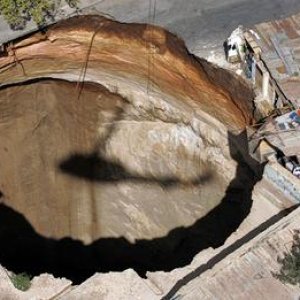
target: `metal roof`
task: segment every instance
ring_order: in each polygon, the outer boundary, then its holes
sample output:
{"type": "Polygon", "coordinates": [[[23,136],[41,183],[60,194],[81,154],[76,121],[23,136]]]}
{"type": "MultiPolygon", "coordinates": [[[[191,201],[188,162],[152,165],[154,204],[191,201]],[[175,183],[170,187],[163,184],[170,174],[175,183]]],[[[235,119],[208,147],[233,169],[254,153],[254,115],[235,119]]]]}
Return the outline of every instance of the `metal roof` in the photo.
{"type": "Polygon", "coordinates": [[[300,14],[298,14],[288,18],[259,24],[255,25],[254,29],[261,38],[256,40],[262,50],[262,59],[266,64],[272,76],[277,82],[285,94],[296,106],[300,106],[300,14]]]}

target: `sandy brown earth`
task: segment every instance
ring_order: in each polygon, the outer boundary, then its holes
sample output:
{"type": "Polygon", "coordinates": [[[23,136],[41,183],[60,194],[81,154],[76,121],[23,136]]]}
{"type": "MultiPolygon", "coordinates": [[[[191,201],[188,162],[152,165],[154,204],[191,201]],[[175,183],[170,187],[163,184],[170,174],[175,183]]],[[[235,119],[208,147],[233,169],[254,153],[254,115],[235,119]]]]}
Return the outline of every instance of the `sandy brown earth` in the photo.
{"type": "Polygon", "coordinates": [[[202,61],[197,59],[187,51],[182,40],[159,27],[141,24],[126,24],[115,22],[98,16],[80,17],[70,19],[52,27],[44,35],[36,34],[14,44],[8,56],[0,58],[0,80],[2,85],[31,78],[50,76],[56,77],[71,73],[78,80],[96,80],[95,76],[101,78],[101,72],[110,77],[110,85],[114,85],[114,78],[121,79],[140,85],[150,93],[156,88],[177,99],[176,104],[183,106],[185,102],[191,107],[208,113],[233,128],[242,127],[252,121],[251,92],[231,74],[224,70],[217,70],[202,61]],[[237,89],[243,93],[237,94],[229,94],[237,89]]]}
{"type": "Polygon", "coordinates": [[[123,99],[99,86],[85,85],[79,99],[75,85],[67,82],[46,80],[40,82],[6,88],[0,92],[1,128],[1,189],[6,197],[6,201],[19,211],[24,212],[36,230],[46,236],[59,238],[70,236],[90,242],[102,236],[125,236],[133,241],[138,238],[151,238],[165,234],[178,224],[189,224],[200,215],[204,214],[219,202],[226,185],[219,175],[214,174],[209,164],[202,160],[200,152],[201,142],[193,133],[184,127],[155,120],[143,120],[144,116],[134,117],[123,99]],[[155,212],[158,208],[162,211],[167,211],[173,208],[175,212],[164,221],[159,211],[155,212]],[[210,194],[211,199],[198,203],[199,195],[210,194]],[[180,180],[191,182],[191,187],[180,186],[180,180]],[[204,185],[213,179],[214,185],[204,185]],[[219,190],[214,191],[215,184],[219,190]]]}

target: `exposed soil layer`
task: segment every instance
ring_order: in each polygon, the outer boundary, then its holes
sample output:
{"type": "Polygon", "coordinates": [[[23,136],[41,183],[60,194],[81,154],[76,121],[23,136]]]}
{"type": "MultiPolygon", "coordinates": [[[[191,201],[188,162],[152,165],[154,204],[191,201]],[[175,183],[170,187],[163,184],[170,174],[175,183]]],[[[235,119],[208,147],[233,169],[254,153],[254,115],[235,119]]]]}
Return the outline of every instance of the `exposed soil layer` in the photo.
{"type": "Polygon", "coordinates": [[[132,267],[142,275],[149,271],[163,270],[167,271],[189,264],[195,255],[203,249],[221,246],[228,236],[236,230],[251,209],[251,191],[257,179],[249,167],[243,130],[252,120],[252,91],[232,74],[191,56],[177,37],[157,27],[137,24],[123,24],[94,16],[73,18],[50,28],[45,35],[38,33],[15,43],[14,51],[0,57],[0,183],[0,189],[4,195],[0,209],[0,241],[4,246],[0,252],[0,263],[15,271],[26,271],[33,274],[48,272],[80,282],[96,272],[119,271],[132,267]]]}
{"type": "Polygon", "coordinates": [[[74,80],[96,81],[110,88],[124,89],[129,85],[132,89],[131,93],[121,92],[130,98],[134,97],[136,92],[143,92],[151,95],[158,91],[169,96],[169,100],[174,97],[173,104],[185,109],[192,108],[195,112],[202,111],[208,113],[224,123],[231,128],[242,128],[251,122],[253,109],[252,102],[253,94],[243,81],[238,79],[230,72],[216,68],[202,60],[196,58],[188,52],[182,40],[170,33],[159,27],[145,24],[125,24],[113,21],[97,16],[78,16],[51,27],[46,34],[36,34],[16,43],[9,48],[8,55],[0,58],[0,79],[1,85],[41,77],[65,77],[74,80]]]}

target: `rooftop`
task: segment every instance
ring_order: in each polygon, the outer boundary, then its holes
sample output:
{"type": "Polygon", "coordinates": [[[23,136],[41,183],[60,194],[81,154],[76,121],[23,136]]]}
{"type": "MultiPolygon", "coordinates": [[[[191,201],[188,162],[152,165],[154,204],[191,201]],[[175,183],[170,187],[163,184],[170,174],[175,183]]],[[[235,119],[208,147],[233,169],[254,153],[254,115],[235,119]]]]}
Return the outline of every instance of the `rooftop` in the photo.
{"type": "Polygon", "coordinates": [[[300,14],[297,14],[288,18],[259,24],[254,26],[254,29],[258,34],[260,38],[256,40],[262,50],[262,58],[265,62],[272,76],[278,83],[284,93],[296,106],[300,106],[300,37],[300,14]]]}
{"type": "Polygon", "coordinates": [[[300,158],[300,147],[299,143],[300,135],[300,110],[297,110],[284,114],[274,119],[270,119],[265,123],[256,131],[251,130],[250,128],[248,129],[249,145],[250,153],[253,157],[259,161],[265,161],[268,155],[274,153],[279,149],[287,156],[296,156],[300,158]]]}

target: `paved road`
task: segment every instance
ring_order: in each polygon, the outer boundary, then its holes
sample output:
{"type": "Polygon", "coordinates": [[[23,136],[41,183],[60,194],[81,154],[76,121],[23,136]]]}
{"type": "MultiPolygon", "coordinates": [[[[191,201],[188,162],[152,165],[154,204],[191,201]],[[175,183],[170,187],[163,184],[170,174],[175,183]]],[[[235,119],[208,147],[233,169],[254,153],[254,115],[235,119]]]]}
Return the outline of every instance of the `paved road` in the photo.
{"type": "Polygon", "coordinates": [[[206,55],[211,49],[218,48],[222,49],[223,42],[227,37],[240,23],[247,27],[262,22],[274,19],[282,18],[300,12],[300,0],[155,0],[102,0],[96,7],[100,10],[105,12],[115,17],[116,19],[127,22],[148,22],[162,25],[183,38],[192,52],[202,55],[206,55]]]}
{"type": "MultiPolygon", "coordinates": [[[[117,19],[126,22],[147,22],[162,25],[183,38],[192,52],[202,56],[207,56],[211,50],[222,49],[223,42],[234,28],[235,29],[239,24],[250,26],[260,22],[281,18],[300,12],[300,0],[97,0],[81,0],[81,6],[84,7],[91,5],[99,11],[112,15],[117,19]]],[[[0,20],[0,40],[11,38],[15,35],[19,35],[20,32],[11,33],[4,22],[0,20]]]]}

